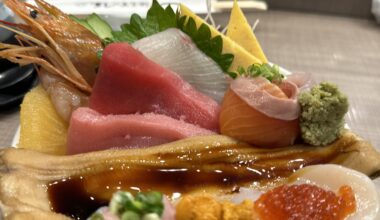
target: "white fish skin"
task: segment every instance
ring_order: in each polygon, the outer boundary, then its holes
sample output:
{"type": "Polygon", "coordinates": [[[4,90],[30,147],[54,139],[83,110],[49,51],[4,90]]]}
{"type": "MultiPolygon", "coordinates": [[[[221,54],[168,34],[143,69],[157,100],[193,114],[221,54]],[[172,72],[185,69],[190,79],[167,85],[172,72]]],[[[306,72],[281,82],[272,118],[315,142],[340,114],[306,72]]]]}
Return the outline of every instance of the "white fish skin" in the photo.
{"type": "Polygon", "coordinates": [[[166,68],[178,74],[195,88],[206,95],[221,103],[225,92],[229,86],[228,77],[217,64],[217,63],[197,48],[189,36],[178,29],[172,28],[164,31],[144,38],[133,43],[132,46],[144,54],[148,58],[166,68]]]}

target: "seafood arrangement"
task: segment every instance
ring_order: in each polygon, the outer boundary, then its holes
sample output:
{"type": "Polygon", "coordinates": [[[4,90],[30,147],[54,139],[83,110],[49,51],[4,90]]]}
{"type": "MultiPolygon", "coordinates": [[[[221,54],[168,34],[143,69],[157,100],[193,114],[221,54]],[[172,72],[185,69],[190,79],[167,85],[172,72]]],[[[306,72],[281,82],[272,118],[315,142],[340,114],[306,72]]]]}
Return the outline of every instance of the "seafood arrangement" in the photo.
{"type": "Polygon", "coordinates": [[[105,21],[95,14],[82,18],[64,14],[57,8],[41,0],[35,0],[36,6],[16,0],[5,0],[5,4],[25,22],[17,24],[0,20],[0,27],[15,32],[19,45],[0,43],[0,57],[21,65],[35,65],[41,84],[27,94],[21,106],[21,126],[20,141],[17,147],[0,149],[0,210],[4,219],[180,219],[271,219],[380,219],[380,196],[371,178],[380,172],[380,154],[366,141],[344,127],[344,117],[349,107],[348,99],[335,84],[328,82],[317,83],[307,74],[285,75],[276,64],[270,64],[243,13],[235,0],[226,34],[219,32],[210,14],[203,20],[182,4],[176,12],[169,6],[165,8],[155,0],[144,19],[135,14],[120,30],[113,30],[105,21]]]}

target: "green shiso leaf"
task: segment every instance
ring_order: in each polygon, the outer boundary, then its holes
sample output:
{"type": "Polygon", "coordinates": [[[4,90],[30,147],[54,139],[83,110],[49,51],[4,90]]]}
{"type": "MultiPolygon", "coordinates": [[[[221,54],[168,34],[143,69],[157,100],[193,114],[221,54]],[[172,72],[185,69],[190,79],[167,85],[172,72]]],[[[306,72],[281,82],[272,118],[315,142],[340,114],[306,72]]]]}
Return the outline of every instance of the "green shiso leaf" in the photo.
{"type": "Polygon", "coordinates": [[[206,24],[202,24],[198,29],[194,20],[194,19],[190,17],[183,16],[178,18],[178,28],[188,35],[190,37],[200,50],[204,52],[208,56],[214,60],[221,68],[225,72],[227,72],[232,63],[234,56],[233,54],[222,54],[223,46],[223,41],[221,36],[211,37],[211,33],[210,29],[206,24]]]}
{"type": "MultiPolygon", "coordinates": [[[[201,50],[218,64],[224,72],[227,72],[232,63],[234,58],[234,54],[223,54],[223,41],[221,36],[212,37],[210,28],[206,24],[202,24],[198,29],[193,18],[185,16],[181,16],[179,12],[175,12],[170,5],[165,8],[160,5],[157,0],[153,0],[152,5],[148,11],[145,19],[137,14],[132,15],[129,23],[123,24],[120,31],[112,31],[109,34],[100,36],[97,33],[94,28],[90,25],[86,19],[80,19],[73,16],[71,18],[84,26],[100,37],[102,37],[103,45],[107,45],[114,42],[124,42],[133,43],[138,40],[151,35],[161,32],[170,28],[177,28],[181,30],[189,36],[197,46],[201,50]]],[[[111,27],[103,20],[101,20],[102,26],[111,27]]],[[[101,57],[103,51],[99,51],[98,56],[101,57]]],[[[101,18],[95,14],[91,15],[94,16],[101,18]]],[[[230,75],[235,75],[231,73],[227,73],[230,75]]]]}
{"type": "Polygon", "coordinates": [[[121,27],[121,31],[113,31],[114,38],[114,42],[125,42],[132,43],[140,39],[160,32],[165,30],[169,28],[173,28],[177,27],[177,18],[176,14],[169,4],[165,9],[156,1],[158,0],[153,0],[152,5],[148,11],[145,19],[140,17],[138,14],[132,14],[129,24],[123,24],[121,27]]]}
{"type": "Polygon", "coordinates": [[[177,28],[181,30],[189,36],[201,51],[202,51],[216,62],[224,72],[227,72],[234,58],[233,54],[222,54],[223,46],[223,41],[221,36],[211,37],[211,33],[210,28],[203,23],[198,29],[193,18],[191,18],[184,16],[180,16],[180,12],[175,13],[170,5],[164,8],[155,0],[153,0],[152,6],[148,11],[145,20],[136,14],[131,15],[130,24],[123,24],[121,27],[121,31],[112,31],[113,39],[111,39],[106,43],[119,42],[125,42],[132,43],[143,38],[163,31],[170,28],[177,28]]]}

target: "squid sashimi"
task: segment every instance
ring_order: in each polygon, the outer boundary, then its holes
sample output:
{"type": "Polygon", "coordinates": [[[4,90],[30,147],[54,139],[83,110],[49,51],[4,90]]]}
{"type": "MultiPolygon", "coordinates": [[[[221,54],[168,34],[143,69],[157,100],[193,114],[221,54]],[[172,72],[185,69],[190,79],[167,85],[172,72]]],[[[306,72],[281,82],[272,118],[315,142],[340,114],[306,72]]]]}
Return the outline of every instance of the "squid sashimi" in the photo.
{"type": "Polygon", "coordinates": [[[193,42],[190,37],[178,29],[172,28],[142,39],[132,44],[132,46],[140,51],[150,59],[180,75],[184,79],[197,89],[199,91],[219,102],[222,101],[224,94],[228,87],[227,77],[217,63],[201,51],[198,48],[193,42]]]}
{"type": "Polygon", "coordinates": [[[151,113],[123,115],[103,115],[89,108],[80,108],[73,112],[68,133],[67,154],[75,154],[101,150],[112,148],[138,148],[152,146],[166,143],[193,136],[208,135],[216,134],[209,130],[201,128],[191,124],[165,116],[151,113]]]}
{"type": "Polygon", "coordinates": [[[299,133],[299,125],[298,121],[299,109],[298,104],[293,93],[297,92],[297,86],[290,88],[292,84],[288,82],[286,93],[280,87],[270,82],[266,78],[258,77],[252,79],[240,77],[231,83],[230,89],[226,93],[223,102],[220,115],[220,126],[221,133],[238,139],[260,147],[280,147],[292,145],[296,139],[299,133]]]}
{"type": "Polygon", "coordinates": [[[186,82],[177,74],[161,66],[145,57],[142,53],[135,49],[127,43],[114,43],[105,48],[101,62],[99,71],[90,100],[89,107],[103,114],[122,114],[145,113],[149,112],[166,115],[211,130],[217,131],[219,126],[218,122],[220,109],[218,103],[209,97],[195,90],[190,84],[186,82]]]}

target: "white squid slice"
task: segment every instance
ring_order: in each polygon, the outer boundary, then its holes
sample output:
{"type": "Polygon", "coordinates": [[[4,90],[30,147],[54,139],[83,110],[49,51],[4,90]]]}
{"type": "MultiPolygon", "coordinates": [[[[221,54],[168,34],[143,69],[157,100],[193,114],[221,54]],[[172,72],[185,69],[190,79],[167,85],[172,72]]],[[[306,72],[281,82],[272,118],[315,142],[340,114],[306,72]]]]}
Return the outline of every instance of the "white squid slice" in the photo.
{"type": "Polygon", "coordinates": [[[217,63],[197,48],[189,36],[178,29],[172,28],[159,33],[144,38],[132,44],[133,47],[141,52],[150,59],[164,67],[178,74],[195,88],[199,91],[212,98],[220,103],[222,101],[224,94],[228,87],[228,77],[217,64],[217,63]]]}

